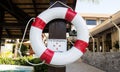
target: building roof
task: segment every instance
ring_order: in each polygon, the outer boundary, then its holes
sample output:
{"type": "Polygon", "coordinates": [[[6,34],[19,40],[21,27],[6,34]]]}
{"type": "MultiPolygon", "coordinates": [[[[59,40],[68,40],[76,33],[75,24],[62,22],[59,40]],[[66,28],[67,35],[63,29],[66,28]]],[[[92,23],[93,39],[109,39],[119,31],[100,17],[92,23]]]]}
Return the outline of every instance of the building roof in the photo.
{"type": "Polygon", "coordinates": [[[87,17],[88,19],[88,17],[97,18],[107,18],[111,15],[109,14],[104,14],[92,13],[81,13],[79,14],[83,17],[87,17]]]}
{"type": "MultiPolygon", "coordinates": [[[[93,36],[97,34],[110,28],[114,26],[111,22],[110,19],[107,19],[107,20],[103,22],[103,23],[98,25],[95,27],[91,29],[90,30],[91,35],[93,36]]],[[[118,12],[110,16],[113,18],[111,18],[114,23],[119,24],[120,24],[120,11],[118,11],[118,12]]]]}

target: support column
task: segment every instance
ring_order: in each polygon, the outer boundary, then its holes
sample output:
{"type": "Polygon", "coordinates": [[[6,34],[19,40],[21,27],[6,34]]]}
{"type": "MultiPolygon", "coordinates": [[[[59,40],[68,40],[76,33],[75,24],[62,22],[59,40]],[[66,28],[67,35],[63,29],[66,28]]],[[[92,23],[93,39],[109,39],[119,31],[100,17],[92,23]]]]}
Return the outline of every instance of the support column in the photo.
{"type": "Polygon", "coordinates": [[[97,52],[100,52],[100,43],[99,38],[96,38],[97,46],[97,52]]]}
{"type": "Polygon", "coordinates": [[[2,27],[0,27],[0,54],[1,52],[1,44],[2,32],[2,27]]]}
{"type": "Polygon", "coordinates": [[[105,52],[106,45],[105,42],[105,35],[103,35],[102,38],[102,52],[105,52]]]}
{"type": "Polygon", "coordinates": [[[3,28],[2,25],[4,22],[4,17],[5,13],[4,12],[4,8],[3,10],[0,6],[0,53],[1,51],[1,44],[2,32],[3,28]]]}
{"type": "MultiPolygon", "coordinates": [[[[56,20],[54,20],[49,23],[49,39],[66,39],[66,24],[64,20],[58,19],[56,20]]],[[[65,66],[57,67],[53,66],[55,67],[52,66],[49,66],[48,68],[48,72],[65,72],[66,71],[66,67],[65,66]]],[[[53,5],[53,7],[66,7],[64,6],[59,3],[55,3],[57,4],[53,5]]],[[[50,0],[50,5],[52,5],[55,1],[54,0],[50,0]]],[[[66,0],[60,0],[61,2],[66,3],[66,0]]]]}
{"type": "Polygon", "coordinates": [[[95,39],[92,35],[91,33],[90,36],[92,40],[92,51],[95,52],[95,39]]]}
{"type": "Polygon", "coordinates": [[[17,58],[18,54],[19,43],[19,39],[16,39],[16,42],[14,52],[14,58],[17,58]]]}

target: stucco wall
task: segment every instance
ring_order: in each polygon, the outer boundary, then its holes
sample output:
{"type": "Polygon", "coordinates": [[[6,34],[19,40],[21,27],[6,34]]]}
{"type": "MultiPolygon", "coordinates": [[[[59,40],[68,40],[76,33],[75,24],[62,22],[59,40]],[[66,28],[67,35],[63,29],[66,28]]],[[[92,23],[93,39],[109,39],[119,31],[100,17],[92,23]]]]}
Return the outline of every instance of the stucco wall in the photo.
{"type": "Polygon", "coordinates": [[[97,53],[90,52],[89,51],[85,53],[82,57],[83,62],[85,62],[86,63],[94,66],[107,72],[120,72],[120,52],[113,53],[107,52],[106,53],[96,52],[97,53]]]}

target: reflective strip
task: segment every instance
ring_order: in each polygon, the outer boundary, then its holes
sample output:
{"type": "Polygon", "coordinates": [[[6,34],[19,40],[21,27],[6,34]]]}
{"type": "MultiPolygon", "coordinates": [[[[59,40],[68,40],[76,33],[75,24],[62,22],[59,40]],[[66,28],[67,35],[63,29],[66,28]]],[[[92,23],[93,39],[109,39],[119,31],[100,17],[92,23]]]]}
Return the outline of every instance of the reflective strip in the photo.
{"type": "Polygon", "coordinates": [[[86,48],[88,45],[88,43],[84,41],[80,40],[76,40],[76,41],[74,45],[74,46],[82,52],[85,53],[86,52],[86,48]]]}
{"type": "Polygon", "coordinates": [[[32,24],[32,26],[36,27],[43,30],[46,25],[46,23],[41,19],[37,17],[36,19],[35,17],[35,20],[32,24]]]}
{"type": "Polygon", "coordinates": [[[47,48],[41,56],[40,58],[41,60],[45,60],[45,62],[49,64],[50,63],[52,58],[54,54],[55,53],[51,50],[47,48]]]}
{"type": "Polygon", "coordinates": [[[70,22],[71,22],[77,13],[74,11],[70,9],[68,9],[66,14],[65,19],[70,22]]]}

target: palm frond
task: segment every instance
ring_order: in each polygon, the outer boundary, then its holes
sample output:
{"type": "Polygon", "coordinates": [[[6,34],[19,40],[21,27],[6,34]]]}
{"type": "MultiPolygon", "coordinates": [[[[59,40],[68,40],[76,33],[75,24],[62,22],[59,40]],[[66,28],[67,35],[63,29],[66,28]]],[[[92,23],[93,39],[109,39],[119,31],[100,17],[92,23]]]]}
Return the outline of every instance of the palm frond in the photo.
{"type": "Polygon", "coordinates": [[[95,3],[99,3],[101,1],[99,0],[81,0],[79,1],[83,1],[95,3]]]}

